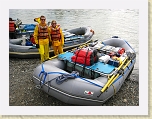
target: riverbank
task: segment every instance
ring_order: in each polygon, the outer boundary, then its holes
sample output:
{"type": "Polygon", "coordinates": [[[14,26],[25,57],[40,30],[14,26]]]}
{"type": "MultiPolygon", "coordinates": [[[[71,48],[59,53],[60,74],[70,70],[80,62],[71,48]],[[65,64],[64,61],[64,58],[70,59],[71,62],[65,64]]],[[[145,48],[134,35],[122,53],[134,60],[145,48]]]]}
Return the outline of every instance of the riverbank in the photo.
{"type": "MultiPolygon", "coordinates": [[[[36,88],[34,83],[32,79],[33,70],[40,62],[40,60],[38,59],[22,59],[10,58],[9,61],[9,105],[12,106],[74,106],[72,105],[66,104],[40,90],[36,88]]],[[[134,69],[129,79],[125,81],[118,93],[111,98],[105,103],[104,102],[103,106],[139,106],[139,74],[137,69],[134,69]]]]}

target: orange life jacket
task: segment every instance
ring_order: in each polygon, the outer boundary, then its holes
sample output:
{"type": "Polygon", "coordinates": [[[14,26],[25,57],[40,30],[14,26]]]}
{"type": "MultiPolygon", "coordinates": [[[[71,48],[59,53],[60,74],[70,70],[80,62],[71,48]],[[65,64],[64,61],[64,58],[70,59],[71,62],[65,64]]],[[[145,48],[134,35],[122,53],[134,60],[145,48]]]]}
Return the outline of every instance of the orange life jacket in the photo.
{"type": "Polygon", "coordinates": [[[49,38],[49,32],[48,34],[49,30],[48,32],[48,26],[47,25],[43,26],[39,24],[38,27],[38,38],[40,39],[44,39],[49,38]]]}
{"type": "Polygon", "coordinates": [[[9,21],[9,30],[10,32],[14,32],[15,30],[15,22],[13,21],[9,21]]]}
{"type": "Polygon", "coordinates": [[[50,25],[51,33],[50,32],[51,35],[51,39],[54,40],[60,40],[61,38],[60,29],[60,25],[56,25],[58,26],[55,28],[54,28],[51,26],[50,25]]]}

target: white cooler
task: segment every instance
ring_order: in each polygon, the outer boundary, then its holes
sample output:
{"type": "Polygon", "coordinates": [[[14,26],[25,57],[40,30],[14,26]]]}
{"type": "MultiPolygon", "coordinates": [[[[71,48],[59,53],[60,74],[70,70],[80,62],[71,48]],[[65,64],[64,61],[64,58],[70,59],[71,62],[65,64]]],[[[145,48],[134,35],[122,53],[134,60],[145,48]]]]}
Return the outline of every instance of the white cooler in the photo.
{"type": "Polygon", "coordinates": [[[106,63],[109,61],[110,57],[109,55],[105,55],[100,57],[99,56],[99,61],[106,63]]]}

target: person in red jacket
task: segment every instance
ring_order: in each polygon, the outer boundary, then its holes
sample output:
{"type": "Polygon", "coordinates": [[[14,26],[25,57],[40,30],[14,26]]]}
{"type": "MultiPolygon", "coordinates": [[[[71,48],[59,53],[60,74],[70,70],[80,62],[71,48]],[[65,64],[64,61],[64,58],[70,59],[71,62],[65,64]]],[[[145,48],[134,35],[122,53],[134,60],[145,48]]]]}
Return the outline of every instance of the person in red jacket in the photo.
{"type": "Polygon", "coordinates": [[[16,39],[16,25],[14,21],[14,20],[11,19],[13,18],[9,18],[9,38],[12,39],[16,39]]]}

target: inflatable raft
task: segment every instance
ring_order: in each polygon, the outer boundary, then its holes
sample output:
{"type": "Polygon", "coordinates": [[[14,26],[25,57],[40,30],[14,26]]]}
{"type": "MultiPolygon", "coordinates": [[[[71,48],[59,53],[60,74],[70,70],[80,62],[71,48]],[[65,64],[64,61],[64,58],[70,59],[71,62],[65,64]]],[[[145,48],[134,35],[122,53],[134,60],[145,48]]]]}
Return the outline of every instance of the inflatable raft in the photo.
{"type": "MultiPolygon", "coordinates": [[[[91,42],[91,38],[93,37],[94,33],[94,31],[89,27],[78,27],[80,28],[76,28],[68,30],[63,30],[63,33],[65,38],[65,42],[63,48],[64,51],[69,50],[75,47],[77,47],[81,45],[85,44],[89,42],[91,42]]],[[[36,58],[40,57],[38,50],[35,46],[35,44],[30,43],[30,42],[23,34],[23,36],[22,38],[14,39],[10,39],[9,46],[9,55],[10,57],[23,58],[36,58]]],[[[52,48],[50,48],[50,52],[49,50],[50,56],[54,54],[52,48]]]]}
{"type": "Polygon", "coordinates": [[[134,50],[127,41],[117,37],[113,37],[103,41],[98,40],[81,47],[75,48],[70,51],[68,51],[53,57],[49,60],[39,65],[34,69],[33,76],[33,80],[37,88],[42,90],[48,94],[58,99],[59,100],[68,104],[81,105],[91,105],[95,106],[97,105],[101,105],[118,92],[127,77],[131,74],[135,64],[136,60],[136,55],[134,50]]]}
{"type": "Polygon", "coordinates": [[[23,24],[19,25],[16,29],[16,36],[17,38],[21,38],[23,36],[21,35],[26,35],[27,37],[34,33],[34,31],[36,24],[23,24]]]}

